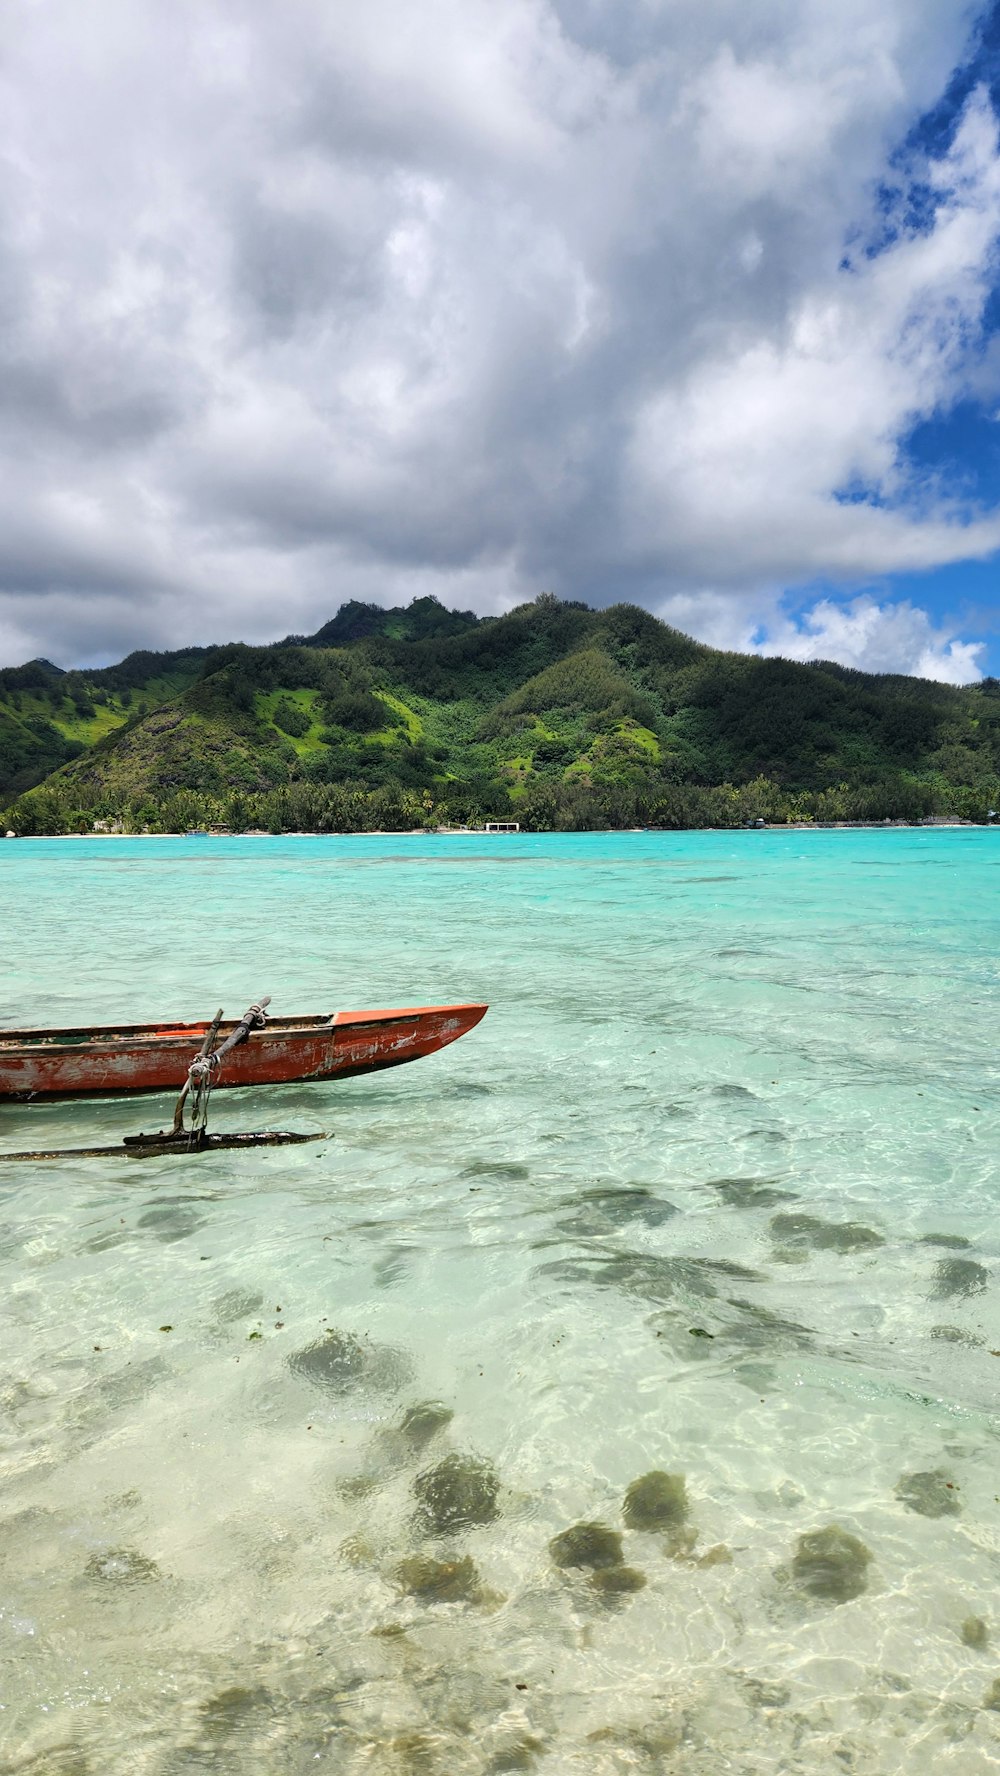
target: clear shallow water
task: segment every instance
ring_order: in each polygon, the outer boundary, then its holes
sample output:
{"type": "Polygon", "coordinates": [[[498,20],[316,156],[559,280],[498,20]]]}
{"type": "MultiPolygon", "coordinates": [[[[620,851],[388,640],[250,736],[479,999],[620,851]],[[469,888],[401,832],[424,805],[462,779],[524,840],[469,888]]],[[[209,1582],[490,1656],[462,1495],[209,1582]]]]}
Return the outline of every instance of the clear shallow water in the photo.
{"type": "MultiPolygon", "coordinates": [[[[0,1171],[0,1769],[91,1776],[311,1770],[417,1776],[522,1768],[557,1776],[612,1772],[994,1772],[1000,1752],[1000,1714],[981,1707],[1000,1666],[998,1065],[1000,839],[986,831],[872,833],[30,842],[1,846],[3,1022],[9,1026],[235,1012],[266,991],[278,1013],[485,997],[492,1011],[477,1031],[440,1056],[365,1081],[215,1097],[213,1126],[327,1128],[333,1139],[304,1148],[151,1162],[68,1162],[0,1171]],[[437,1534],[420,1513],[421,1478],[455,1451],[490,1463],[499,1483],[489,1520],[437,1534]],[[797,1538],[835,1522],[871,1550],[864,1591],[842,1603],[813,1597],[794,1581],[797,1538]],[[549,1558],[550,1537],[591,1519],[617,1530],[646,1587],[615,1600],[549,1558]],[[652,1468],[686,1475],[693,1550],[623,1524],[625,1487],[652,1468]],[[412,1554],[475,1562],[471,1601],[412,1595],[412,1554]],[[928,1518],[895,1494],[902,1475],[941,1471],[959,1513],[928,1518]],[[455,1415],[421,1447],[400,1433],[406,1408],[433,1399],[455,1415]],[[962,1643],[968,1616],[991,1623],[991,1647],[962,1643]],[[334,1359],[295,1360],[334,1328],[334,1359]]],[[[0,1148],[83,1144],[163,1123],[168,1101],[0,1109],[0,1148]]]]}

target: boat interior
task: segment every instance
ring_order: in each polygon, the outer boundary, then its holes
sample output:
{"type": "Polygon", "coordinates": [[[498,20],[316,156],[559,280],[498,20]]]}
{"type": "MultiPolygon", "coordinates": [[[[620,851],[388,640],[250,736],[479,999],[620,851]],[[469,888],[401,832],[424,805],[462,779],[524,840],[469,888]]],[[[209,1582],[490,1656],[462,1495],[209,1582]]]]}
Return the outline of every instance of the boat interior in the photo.
{"type": "MultiPolygon", "coordinates": [[[[166,1023],[139,1025],[77,1027],[63,1030],[40,1030],[0,1031],[0,1049],[26,1046],[75,1046],[88,1043],[139,1042],[161,1041],[188,1044],[202,1041],[210,1028],[211,1019],[194,1023],[166,1023]]],[[[329,1028],[339,1021],[338,1014],[326,1016],[268,1017],[267,1031],[290,1035],[300,1031],[304,1034],[315,1033],[318,1029],[329,1028]]],[[[239,1017],[222,1020],[218,1028],[218,1038],[220,1042],[239,1025],[239,1017]]]]}

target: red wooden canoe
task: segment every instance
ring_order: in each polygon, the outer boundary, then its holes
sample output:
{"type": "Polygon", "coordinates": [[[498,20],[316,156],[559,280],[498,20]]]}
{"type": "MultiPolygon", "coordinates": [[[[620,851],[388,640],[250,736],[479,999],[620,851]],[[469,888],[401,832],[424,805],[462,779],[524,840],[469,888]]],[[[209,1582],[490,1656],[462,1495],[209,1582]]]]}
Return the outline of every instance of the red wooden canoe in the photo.
{"type": "MultiPolygon", "coordinates": [[[[486,1004],[464,1004],[338,1013],[332,1016],[274,1018],[226,1056],[215,1082],[216,1089],[348,1077],[406,1063],[447,1046],[478,1024],[488,1010],[486,1004]]],[[[26,1099],[178,1091],[187,1077],[188,1067],[210,1027],[207,1022],[0,1033],[0,1099],[26,1099]]],[[[236,1019],[219,1025],[218,1044],[236,1028],[236,1019]]]]}

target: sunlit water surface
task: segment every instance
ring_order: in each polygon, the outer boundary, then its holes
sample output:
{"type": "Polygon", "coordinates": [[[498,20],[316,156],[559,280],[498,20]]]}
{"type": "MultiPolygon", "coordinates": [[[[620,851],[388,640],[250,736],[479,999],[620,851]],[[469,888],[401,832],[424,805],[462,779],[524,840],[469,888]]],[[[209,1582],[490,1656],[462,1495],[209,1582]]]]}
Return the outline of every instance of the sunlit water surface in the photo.
{"type": "MultiPolygon", "coordinates": [[[[999,835],[982,831],[887,832],[23,842],[1,845],[3,1023],[21,1027],[238,1011],[266,991],[278,1013],[486,998],[491,1013],[462,1043],[415,1066],[339,1085],[216,1096],[215,1127],[326,1129],[330,1140],[298,1148],[158,1161],[82,1160],[0,1167],[0,1770],[71,1776],[179,1776],[183,1772],[427,1776],[532,1769],[546,1775],[996,1771],[1000,1714],[983,1703],[1000,1671],[1000,1323],[997,1316],[999,835]],[[635,1591],[552,1559],[550,1540],[581,1521],[617,1531],[635,1591]],[[651,1469],[685,1477],[688,1517],[651,1530],[628,1524],[625,1489],[651,1469]],[[854,1539],[829,1549],[798,1539],[834,1525],[854,1539]]],[[[109,1142],[170,1115],[168,1100],[2,1108],[2,1149],[109,1142]]]]}

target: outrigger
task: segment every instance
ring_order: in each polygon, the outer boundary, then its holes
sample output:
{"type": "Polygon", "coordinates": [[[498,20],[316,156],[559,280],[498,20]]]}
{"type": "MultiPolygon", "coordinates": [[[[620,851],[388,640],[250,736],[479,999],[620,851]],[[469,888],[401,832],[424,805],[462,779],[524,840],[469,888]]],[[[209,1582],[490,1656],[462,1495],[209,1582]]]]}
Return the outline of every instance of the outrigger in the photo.
{"type": "Polygon", "coordinates": [[[188,1064],[169,1131],[126,1137],[120,1146],[0,1153],[0,1162],[68,1157],[140,1156],[300,1143],[324,1138],[323,1134],[271,1131],[209,1135],[206,1125],[212,1089],[335,1079],[400,1065],[446,1046],[477,1025],[488,1006],[478,1003],[335,1014],[331,1017],[267,1019],[268,996],[253,1004],[236,1024],[226,1025],[221,1008],[209,1024],[129,1026],[41,1031],[0,1032],[0,1099],[25,1101],[157,1092],[176,1084],[185,1055],[200,1037],[200,1048],[188,1064]]]}

